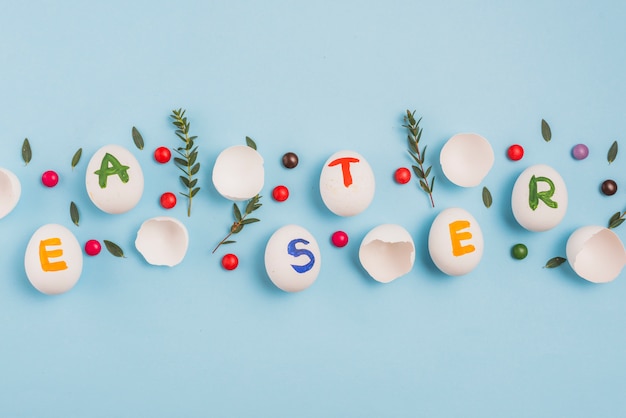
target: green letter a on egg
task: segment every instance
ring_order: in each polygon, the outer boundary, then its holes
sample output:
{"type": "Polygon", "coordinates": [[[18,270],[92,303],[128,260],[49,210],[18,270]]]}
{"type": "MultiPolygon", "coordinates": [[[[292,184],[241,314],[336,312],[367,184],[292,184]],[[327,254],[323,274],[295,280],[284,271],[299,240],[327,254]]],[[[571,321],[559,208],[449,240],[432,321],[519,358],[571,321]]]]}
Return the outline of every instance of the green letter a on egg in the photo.
{"type": "Polygon", "coordinates": [[[118,175],[123,184],[129,182],[129,176],[127,172],[129,167],[121,164],[116,157],[108,153],[106,153],[102,160],[101,164],[100,169],[95,171],[95,174],[99,176],[99,186],[106,189],[108,176],[114,175],[118,175]]]}
{"type": "Polygon", "coordinates": [[[546,177],[536,177],[533,175],[530,180],[529,187],[529,206],[533,211],[537,209],[539,200],[543,201],[548,207],[553,208],[557,208],[559,204],[551,199],[555,192],[555,187],[553,181],[546,177]],[[538,192],[537,187],[537,183],[541,181],[549,184],[549,190],[538,192]]]}

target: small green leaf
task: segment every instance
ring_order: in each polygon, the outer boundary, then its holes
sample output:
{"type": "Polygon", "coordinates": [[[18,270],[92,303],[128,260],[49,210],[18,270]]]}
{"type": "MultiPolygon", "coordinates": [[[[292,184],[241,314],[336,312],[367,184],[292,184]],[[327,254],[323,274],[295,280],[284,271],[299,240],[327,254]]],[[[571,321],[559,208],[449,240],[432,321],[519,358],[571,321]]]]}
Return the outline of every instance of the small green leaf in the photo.
{"type": "Polygon", "coordinates": [[[177,164],[184,166],[187,166],[187,161],[184,159],[177,157],[175,157],[174,160],[177,164]]]}
{"type": "Polygon", "coordinates": [[[80,220],[78,209],[75,203],[72,201],[70,205],[70,214],[72,222],[77,226],[79,226],[79,218],[80,220]]]}
{"type": "Polygon", "coordinates": [[[180,179],[184,186],[188,188],[191,188],[190,183],[188,178],[184,176],[179,176],[180,179]]]}
{"type": "Polygon", "coordinates": [[[191,197],[193,197],[200,191],[200,187],[193,189],[191,193],[191,197]]]}
{"type": "Polygon", "coordinates": [[[566,260],[567,262],[566,258],[560,257],[556,256],[558,257],[554,257],[549,260],[548,261],[544,267],[545,268],[555,268],[559,266],[565,262],[566,260]]]}
{"type": "Polygon", "coordinates": [[[200,163],[196,163],[192,168],[191,171],[191,175],[193,175],[197,174],[200,168],[200,163]]]}
{"type": "Polygon", "coordinates": [[[141,150],[144,148],[144,141],[141,135],[134,125],[132,128],[132,137],[135,144],[138,149],[141,150]]]}
{"type": "Polygon", "coordinates": [[[82,154],[82,148],[79,148],[75,153],[71,161],[71,166],[72,170],[74,169],[79,162],[81,158],[82,154]]]}
{"type": "Polygon", "coordinates": [[[257,146],[256,144],[250,137],[246,136],[246,142],[247,146],[255,150],[257,150],[257,146]]]}
{"type": "Polygon", "coordinates": [[[243,220],[242,219],[241,224],[243,225],[252,224],[250,223],[260,222],[260,219],[254,218],[248,218],[243,220]]]}
{"type": "Polygon", "coordinates": [[[103,240],[104,243],[107,249],[113,256],[118,257],[125,258],[125,256],[123,250],[116,244],[112,242],[107,240],[103,240]]]}
{"type": "Polygon", "coordinates": [[[233,204],[233,210],[234,216],[236,221],[239,222],[242,220],[242,216],[239,208],[238,208],[237,204],[233,204]]]}
{"type": "Polygon", "coordinates": [[[231,228],[231,232],[234,234],[239,233],[243,228],[243,224],[234,224],[231,228]]]}
{"type": "Polygon", "coordinates": [[[543,119],[542,118],[541,126],[541,130],[543,138],[546,142],[550,141],[552,136],[550,127],[548,123],[543,119]]]}
{"type": "Polygon", "coordinates": [[[221,242],[221,245],[232,244],[237,242],[234,240],[229,240],[221,242]]]}
{"type": "Polygon", "coordinates": [[[32,157],[32,151],[28,138],[25,138],[23,142],[22,149],[22,157],[26,165],[31,161],[32,157]]]}
{"type": "Polygon", "coordinates": [[[614,141],[609,150],[607,156],[608,163],[611,164],[615,159],[617,155],[618,151],[618,145],[617,141],[614,141]]]}
{"type": "Polygon", "coordinates": [[[620,218],[615,219],[610,221],[608,227],[609,229],[613,229],[619,227],[625,220],[625,219],[620,217],[620,218]]]}
{"type": "Polygon", "coordinates": [[[482,194],[483,204],[484,202],[485,207],[490,208],[490,207],[492,204],[492,196],[490,192],[487,187],[483,187],[482,194]]]}

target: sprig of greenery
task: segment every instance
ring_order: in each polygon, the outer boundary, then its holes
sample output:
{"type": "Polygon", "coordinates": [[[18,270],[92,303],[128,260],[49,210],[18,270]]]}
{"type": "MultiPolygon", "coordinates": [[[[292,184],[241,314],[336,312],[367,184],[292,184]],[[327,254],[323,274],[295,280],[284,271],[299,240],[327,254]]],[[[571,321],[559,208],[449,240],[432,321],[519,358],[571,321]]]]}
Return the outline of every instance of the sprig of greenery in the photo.
{"type": "Polygon", "coordinates": [[[424,169],[424,164],[427,145],[420,150],[419,145],[419,141],[421,140],[422,130],[423,129],[418,126],[422,119],[416,120],[414,116],[416,111],[410,112],[408,109],[404,118],[405,123],[404,127],[408,129],[409,133],[407,138],[409,146],[409,153],[416,163],[418,165],[411,165],[415,174],[419,179],[420,187],[429,195],[432,207],[435,207],[432,192],[434,185],[435,177],[433,176],[429,183],[428,178],[430,174],[432,166],[424,169]]]}
{"type": "Polygon", "coordinates": [[[200,163],[196,162],[198,154],[198,147],[193,145],[197,136],[189,136],[189,130],[190,124],[185,115],[186,110],[181,109],[173,110],[171,116],[173,125],[177,128],[175,133],[184,144],[184,146],[173,149],[181,157],[175,157],[174,161],[176,165],[184,174],[179,177],[184,186],[187,188],[187,193],[181,192],[179,193],[188,198],[188,208],[187,213],[189,218],[191,212],[192,202],[192,198],[197,194],[200,189],[197,185],[197,178],[192,177],[199,172],[200,167],[200,163]]]}
{"type": "Polygon", "coordinates": [[[608,228],[611,229],[616,228],[622,224],[625,220],[626,216],[626,211],[622,212],[617,212],[613,214],[608,223],[608,228]]]}
{"type": "Polygon", "coordinates": [[[235,202],[233,205],[233,213],[235,221],[230,228],[230,232],[226,236],[213,250],[212,253],[215,253],[220,246],[237,242],[229,239],[232,235],[241,232],[244,226],[253,223],[261,221],[257,218],[247,218],[250,214],[258,209],[263,205],[260,202],[261,196],[258,194],[248,201],[243,215],[235,202]]]}

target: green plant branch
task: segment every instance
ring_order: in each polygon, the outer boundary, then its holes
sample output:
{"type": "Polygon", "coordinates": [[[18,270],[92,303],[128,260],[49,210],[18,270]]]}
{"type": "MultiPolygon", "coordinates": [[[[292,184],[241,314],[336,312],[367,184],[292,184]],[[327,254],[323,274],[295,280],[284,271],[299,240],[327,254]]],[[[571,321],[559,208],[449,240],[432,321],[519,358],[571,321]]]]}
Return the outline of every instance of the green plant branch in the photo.
{"type": "Polygon", "coordinates": [[[235,220],[230,229],[230,231],[211,252],[215,253],[220,246],[228,244],[235,243],[236,241],[230,239],[232,235],[241,232],[244,226],[253,223],[261,221],[257,218],[247,218],[250,214],[258,209],[263,205],[260,202],[261,196],[258,194],[248,201],[243,215],[235,202],[233,205],[233,215],[235,220]]]}
{"type": "Polygon", "coordinates": [[[419,143],[422,133],[422,129],[419,125],[421,118],[418,120],[414,119],[415,111],[412,112],[407,109],[404,119],[406,124],[402,126],[407,128],[409,132],[408,137],[409,153],[417,165],[411,165],[415,174],[419,179],[420,186],[429,196],[432,207],[435,207],[432,191],[433,190],[435,177],[433,176],[429,183],[428,178],[431,172],[432,166],[424,169],[424,164],[427,145],[420,150],[419,143]]]}
{"type": "Polygon", "coordinates": [[[179,177],[182,183],[186,187],[187,192],[180,192],[180,194],[188,198],[188,204],[187,215],[190,217],[193,197],[197,194],[200,189],[197,185],[197,178],[193,178],[199,171],[200,167],[200,163],[196,162],[198,153],[198,147],[193,144],[197,136],[189,136],[189,130],[190,124],[185,115],[186,110],[181,109],[173,110],[171,116],[173,125],[177,128],[175,132],[177,136],[184,144],[184,146],[173,149],[181,157],[175,157],[174,161],[176,165],[184,174],[179,177]]]}

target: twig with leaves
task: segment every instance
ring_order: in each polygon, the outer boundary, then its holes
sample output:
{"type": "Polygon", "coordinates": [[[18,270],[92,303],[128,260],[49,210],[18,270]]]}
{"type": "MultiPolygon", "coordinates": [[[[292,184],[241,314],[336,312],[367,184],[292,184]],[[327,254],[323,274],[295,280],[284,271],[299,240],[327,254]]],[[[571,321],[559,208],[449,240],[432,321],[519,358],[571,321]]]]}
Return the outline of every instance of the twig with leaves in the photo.
{"type": "Polygon", "coordinates": [[[407,109],[404,119],[405,123],[404,127],[408,129],[409,133],[407,138],[409,146],[409,153],[417,165],[411,165],[415,174],[419,179],[420,186],[429,196],[432,207],[435,207],[432,192],[434,185],[435,177],[433,176],[431,180],[428,179],[432,168],[432,165],[424,169],[424,163],[427,146],[424,146],[420,151],[419,144],[423,130],[419,125],[421,118],[418,120],[415,119],[415,111],[412,112],[407,109]]]}
{"type": "Polygon", "coordinates": [[[173,150],[181,157],[175,157],[174,161],[176,165],[184,174],[179,177],[184,186],[187,188],[187,192],[180,192],[180,194],[188,198],[188,205],[187,216],[191,216],[192,198],[197,194],[200,189],[197,185],[197,178],[192,177],[199,172],[200,167],[200,163],[196,162],[198,154],[198,147],[193,144],[197,136],[189,136],[189,130],[190,124],[185,115],[186,110],[181,109],[173,110],[171,116],[173,125],[177,128],[175,133],[184,145],[173,150]]]}
{"type": "Polygon", "coordinates": [[[258,209],[263,205],[260,202],[261,196],[258,194],[248,201],[243,215],[235,202],[233,205],[233,213],[235,221],[230,228],[230,232],[226,236],[213,250],[212,253],[215,253],[220,246],[223,245],[235,243],[236,241],[230,239],[233,234],[239,234],[245,225],[261,221],[257,218],[249,218],[248,216],[258,209]]]}
{"type": "Polygon", "coordinates": [[[626,211],[622,212],[617,212],[613,214],[608,223],[608,228],[611,229],[616,228],[622,224],[626,219],[626,211]]]}

